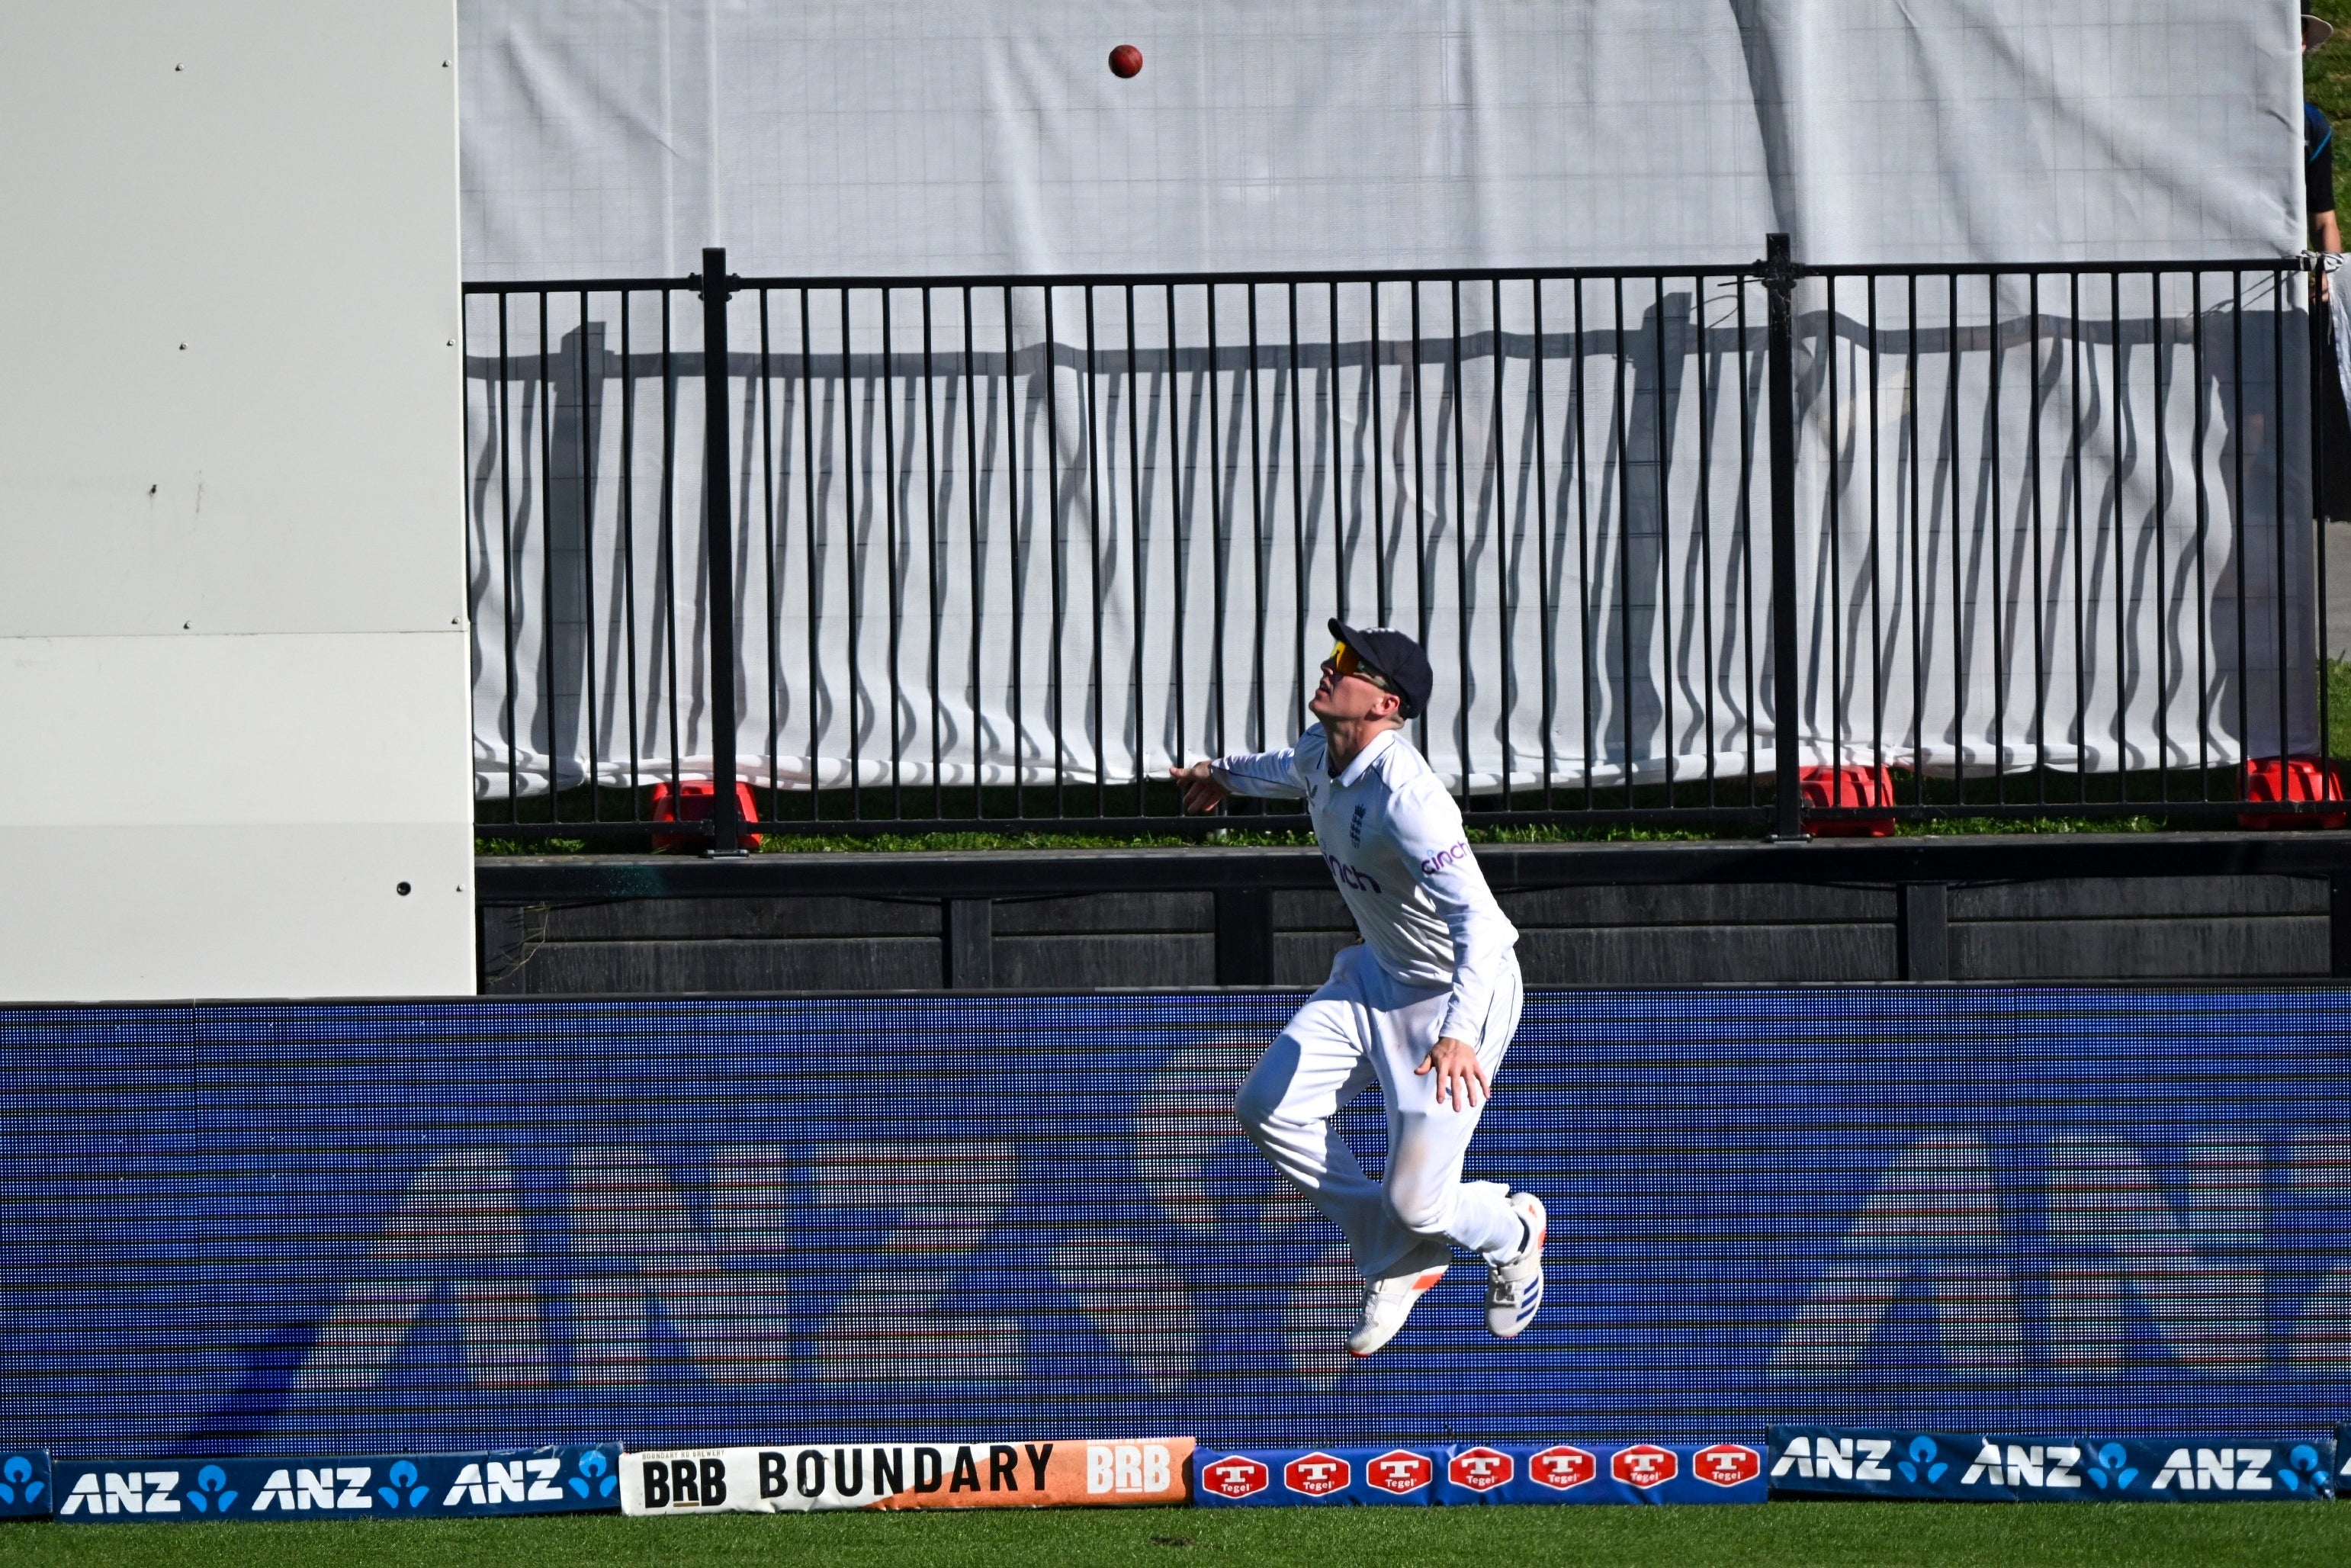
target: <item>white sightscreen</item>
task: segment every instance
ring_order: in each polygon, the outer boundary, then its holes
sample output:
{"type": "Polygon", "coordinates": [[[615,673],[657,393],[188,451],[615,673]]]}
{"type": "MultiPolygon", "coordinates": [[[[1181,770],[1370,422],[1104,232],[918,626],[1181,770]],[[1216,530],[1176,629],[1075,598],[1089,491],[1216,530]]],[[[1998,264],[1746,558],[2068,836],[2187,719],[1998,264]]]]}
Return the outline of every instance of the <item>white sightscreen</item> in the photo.
{"type": "MultiPolygon", "coordinates": [[[[1439,682],[1422,744],[1458,788],[1718,778],[1729,800],[1773,747],[1761,286],[1696,273],[1656,279],[1426,283],[1068,287],[1044,288],[751,289],[731,306],[729,400],[743,773],[784,785],[1114,781],[1295,732],[1331,613],[1425,632],[1439,682]]],[[[1810,261],[2237,257],[2289,252],[2300,223],[2291,8],[2168,8],[2154,21],[2073,7],[1961,7],[1896,22],[1872,7],[1300,7],[1276,30],[1238,8],[474,6],[465,9],[468,274],[482,278],[683,274],[712,235],[747,275],[1347,266],[1736,265],[1778,225],[1810,261]],[[1144,77],[1115,84],[1100,58],[1118,40],[1146,49],[1144,77]]],[[[1800,685],[1807,756],[1953,768],[2220,764],[2313,740],[2302,284],[2221,271],[2148,275],[1919,280],[1809,279],[1798,291],[1800,685]]],[[[496,299],[468,300],[469,474],[474,488],[477,784],[484,794],[708,770],[699,304],[652,293],[547,298],[496,299]]]]}

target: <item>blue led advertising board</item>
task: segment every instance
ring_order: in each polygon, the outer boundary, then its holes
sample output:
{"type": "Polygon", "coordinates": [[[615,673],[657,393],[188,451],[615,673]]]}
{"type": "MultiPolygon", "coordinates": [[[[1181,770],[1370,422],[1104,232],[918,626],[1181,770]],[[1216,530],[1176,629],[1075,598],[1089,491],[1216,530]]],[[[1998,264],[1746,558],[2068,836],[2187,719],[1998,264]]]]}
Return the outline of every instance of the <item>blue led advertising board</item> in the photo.
{"type": "MultiPolygon", "coordinates": [[[[1276,1180],[1228,1114],[1233,1090],[1299,998],[1279,994],[174,1007],[0,1010],[1,1440],[72,1458],[409,1453],[614,1441],[636,1445],[1196,1435],[1207,1445],[1753,1444],[1776,1422],[1923,1431],[2324,1438],[2345,1412],[2350,1319],[2351,1010],[2341,989],[1854,988],[1561,992],[1532,996],[1468,1167],[1541,1194],[1552,1217],[1545,1309],[1518,1343],[1487,1338],[1475,1260],[1454,1270],[1389,1350],[1356,1364],[1341,1351],[1355,1288],[1333,1228],[1276,1180]]],[[[1381,1134],[1374,1093],[1342,1119],[1374,1166],[1381,1134]]]]}

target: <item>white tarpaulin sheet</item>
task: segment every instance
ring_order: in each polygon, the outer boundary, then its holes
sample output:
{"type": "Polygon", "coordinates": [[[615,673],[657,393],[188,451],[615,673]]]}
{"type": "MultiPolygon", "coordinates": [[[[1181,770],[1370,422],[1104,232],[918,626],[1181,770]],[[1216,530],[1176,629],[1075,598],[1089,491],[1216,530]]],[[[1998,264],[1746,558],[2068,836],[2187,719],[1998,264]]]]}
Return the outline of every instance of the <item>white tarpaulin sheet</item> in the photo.
{"type": "MultiPolygon", "coordinates": [[[[1471,786],[1742,774],[1771,747],[1761,287],[1698,277],[1379,287],[1343,287],[1014,290],[746,292],[733,305],[729,388],[745,773],[785,784],[1126,779],[1207,748],[1279,741],[1296,722],[1328,613],[1425,630],[1439,675],[1426,745],[1437,767],[1471,786]]],[[[2282,5],[1338,5],[471,4],[462,9],[466,269],[473,279],[682,276],[714,240],[755,276],[1737,265],[1779,228],[1811,263],[2048,262],[2286,256],[2301,231],[2295,12],[2282,5]],[[1102,64],[1114,42],[1143,47],[1144,73],[1122,83],[1102,64]]],[[[2278,749],[2283,664],[2287,746],[2309,743],[2305,320],[2300,281],[2214,272],[2166,277],[1949,279],[1802,284],[1798,297],[1800,657],[1807,754],[1934,768],[2220,763],[2278,749]]],[[[689,298],[664,322],[653,296],[597,295],[534,297],[470,301],[467,348],[482,790],[706,766],[699,319],[689,298]]]]}

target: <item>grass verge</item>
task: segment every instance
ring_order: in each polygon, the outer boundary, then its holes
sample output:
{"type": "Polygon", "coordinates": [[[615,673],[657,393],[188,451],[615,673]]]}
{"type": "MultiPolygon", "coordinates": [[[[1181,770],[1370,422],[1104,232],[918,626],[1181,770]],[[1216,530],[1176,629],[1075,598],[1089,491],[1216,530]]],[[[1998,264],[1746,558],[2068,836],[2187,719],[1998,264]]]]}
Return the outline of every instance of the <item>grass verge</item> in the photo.
{"type": "Polygon", "coordinates": [[[1576,1563],[1585,1568],[1750,1564],[1999,1564],[2005,1568],[2115,1564],[2244,1564],[2327,1561],[2351,1548],[2351,1508],[2299,1505],[1788,1503],[1757,1508],[1545,1508],[974,1512],[626,1520],[607,1516],[474,1521],[84,1527],[29,1524],[0,1527],[0,1560],[26,1568],[507,1568],[519,1561],[548,1568],[653,1568],[673,1564],[826,1564],[830,1568],[1073,1568],[1079,1564],[1171,1568],[1205,1563],[1356,1568],[1363,1564],[1576,1563]]]}

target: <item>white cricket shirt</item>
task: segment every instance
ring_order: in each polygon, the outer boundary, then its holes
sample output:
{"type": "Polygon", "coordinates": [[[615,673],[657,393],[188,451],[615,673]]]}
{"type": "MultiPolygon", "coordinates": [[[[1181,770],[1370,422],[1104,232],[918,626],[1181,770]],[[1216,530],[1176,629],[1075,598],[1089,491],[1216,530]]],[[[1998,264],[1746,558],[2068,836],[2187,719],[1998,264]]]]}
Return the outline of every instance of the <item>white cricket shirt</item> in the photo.
{"type": "Polygon", "coordinates": [[[1324,859],[1369,948],[1391,978],[1408,987],[1451,989],[1443,1033],[1478,1049],[1498,977],[1515,963],[1516,927],[1502,915],[1467,842],[1459,810],[1427,764],[1396,728],[1381,732],[1336,779],[1330,775],[1323,730],[1316,724],[1283,750],[1224,757],[1210,764],[1217,779],[1235,795],[1305,800],[1324,859]]]}

